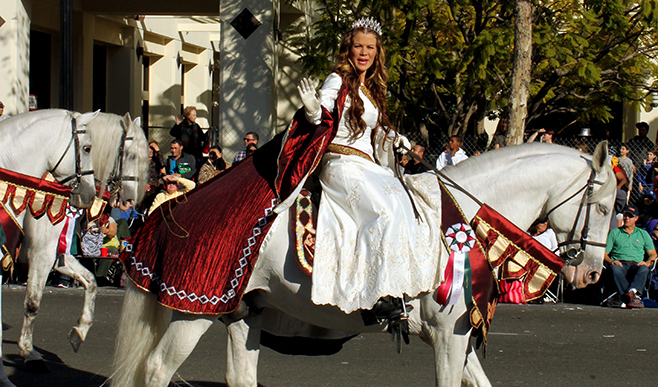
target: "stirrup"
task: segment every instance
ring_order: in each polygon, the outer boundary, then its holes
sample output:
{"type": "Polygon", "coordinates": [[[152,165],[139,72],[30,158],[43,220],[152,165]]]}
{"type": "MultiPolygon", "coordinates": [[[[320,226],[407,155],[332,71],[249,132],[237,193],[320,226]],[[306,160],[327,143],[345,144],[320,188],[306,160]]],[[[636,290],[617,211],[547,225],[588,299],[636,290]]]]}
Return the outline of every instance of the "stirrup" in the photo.
{"type": "Polygon", "coordinates": [[[387,321],[389,322],[389,330],[391,325],[408,320],[409,314],[413,309],[412,305],[407,304],[400,298],[390,298],[390,300],[383,298],[375,303],[374,307],[370,310],[362,310],[361,313],[365,326],[380,324],[387,321]]]}

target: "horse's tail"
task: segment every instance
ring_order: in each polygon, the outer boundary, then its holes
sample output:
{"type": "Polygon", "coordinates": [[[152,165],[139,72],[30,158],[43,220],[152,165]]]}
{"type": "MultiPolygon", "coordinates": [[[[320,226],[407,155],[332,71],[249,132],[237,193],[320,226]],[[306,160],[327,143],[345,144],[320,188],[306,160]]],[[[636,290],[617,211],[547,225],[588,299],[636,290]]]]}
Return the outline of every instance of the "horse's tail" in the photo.
{"type": "Polygon", "coordinates": [[[116,387],[133,387],[142,386],[145,382],[146,361],[149,355],[163,336],[171,319],[171,311],[159,305],[154,295],[138,289],[130,280],[127,285],[123,304],[115,347],[113,370],[110,380],[110,385],[116,387]]]}

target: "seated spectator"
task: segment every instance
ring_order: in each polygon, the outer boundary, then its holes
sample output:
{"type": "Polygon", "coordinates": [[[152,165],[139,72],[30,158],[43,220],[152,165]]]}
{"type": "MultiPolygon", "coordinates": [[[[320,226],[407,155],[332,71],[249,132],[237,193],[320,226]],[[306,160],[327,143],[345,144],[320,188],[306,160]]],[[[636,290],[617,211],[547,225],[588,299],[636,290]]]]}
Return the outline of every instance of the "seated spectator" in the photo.
{"type": "Polygon", "coordinates": [[[237,153],[234,158],[233,162],[234,166],[236,163],[245,159],[247,155],[248,146],[251,144],[257,145],[259,141],[259,136],[257,133],[253,132],[249,132],[245,135],[244,142],[245,146],[245,150],[237,153]]]}
{"type": "Polygon", "coordinates": [[[210,148],[208,160],[204,163],[200,170],[198,180],[199,184],[202,184],[209,180],[213,177],[217,175],[224,170],[230,167],[231,165],[225,162],[225,161],[222,157],[222,150],[219,146],[215,145],[210,148]]]}
{"type": "Polygon", "coordinates": [[[440,170],[445,167],[451,165],[456,165],[460,162],[467,159],[468,157],[463,149],[461,148],[462,140],[459,136],[451,136],[448,145],[448,149],[439,156],[436,162],[436,168],[440,170]]]}
{"type": "Polygon", "coordinates": [[[171,199],[173,199],[186,193],[195,188],[196,184],[192,181],[174,174],[165,176],[163,178],[165,186],[165,191],[161,192],[157,195],[148,211],[148,216],[158,207],[162,204],[171,199]],[[179,184],[183,186],[179,189],[179,184]]]}
{"type": "Polygon", "coordinates": [[[245,153],[246,151],[246,157],[248,157],[252,155],[258,148],[256,144],[252,143],[250,144],[248,144],[245,153]]]}
{"type": "Polygon", "coordinates": [[[555,253],[555,254],[559,255],[557,238],[555,233],[552,229],[548,227],[548,219],[537,219],[531,226],[528,231],[530,235],[544,246],[555,253]]]}
{"type": "MultiPolygon", "coordinates": [[[[413,158],[405,165],[405,174],[416,174],[426,172],[428,171],[427,167],[419,161],[413,158]]],[[[423,159],[426,148],[419,144],[417,144],[412,147],[411,152],[413,153],[421,159],[423,159]]]]}
{"type": "Polygon", "coordinates": [[[644,307],[640,297],[652,265],[656,257],[656,250],[649,234],[643,229],[636,226],[639,212],[637,208],[631,205],[626,207],[623,211],[623,226],[613,230],[608,234],[606,250],[604,256],[604,262],[610,267],[618,293],[621,297],[622,307],[639,308],[644,307]],[[645,262],[645,254],[649,256],[645,262]]]}
{"type": "Polygon", "coordinates": [[[171,156],[167,159],[166,166],[166,174],[171,175],[176,174],[188,180],[192,180],[196,172],[196,163],[195,159],[192,155],[184,153],[184,148],[180,140],[173,140],[170,146],[171,156]]]}

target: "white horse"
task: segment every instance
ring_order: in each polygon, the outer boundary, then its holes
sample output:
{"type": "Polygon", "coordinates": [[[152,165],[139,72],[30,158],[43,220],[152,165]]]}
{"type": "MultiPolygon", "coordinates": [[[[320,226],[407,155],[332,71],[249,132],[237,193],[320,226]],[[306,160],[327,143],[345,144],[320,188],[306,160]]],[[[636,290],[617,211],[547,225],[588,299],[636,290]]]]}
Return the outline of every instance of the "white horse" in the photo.
{"type": "MultiPolygon", "coordinates": [[[[48,276],[52,269],[69,276],[80,282],[85,289],[84,304],[82,314],[69,334],[71,344],[76,352],[86,336],[93,322],[97,286],[94,274],[90,272],[73,256],[63,255],[56,260],[58,241],[64,227],[64,221],[54,226],[46,219],[35,219],[28,215],[24,223],[25,238],[21,252],[21,258],[29,263],[29,269],[26,294],[24,303],[25,313],[20,337],[18,341],[19,352],[24,358],[28,370],[40,371],[46,368],[40,354],[33,347],[33,329],[48,276]]],[[[139,117],[132,122],[129,113],[123,117],[112,114],[102,113],[87,126],[92,134],[92,156],[95,169],[95,176],[102,193],[109,181],[112,194],[110,200],[111,205],[121,200],[124,204],[135,204],[141,201],[148,177],[148,143],[141,127],[141,121],[139,117]]]]}
{"type": "MultiPolygon", "coordinates": [[[[83,114],[74,113],[62,110],[44,110],[15,116],[0,122],[0,146],[3,150],[0,154],[0,167],[12,171],[39,178],[47,172],[52,174],[56,181],[64,183],[70,181],[74,188],[69,203],[80,208],[87,208],[92,204],[96,193],[93,173],[91,153],[92,143],[92,135],[88,128],[89,124],[95,120],[99,112],[83,114]]],[[[7,378],[3,367],[0,366],[0,386],[10,387],[14,386],[7,378]]],[[[27,210],[16,217],[18,224],[23,225],[27,210]]]]}
{"type": "MultiPolygon", "coordinates": [[[[454,167],[445,168],[445,173],[473,195],[489,205],[522,229],[527,229],[535,219],[550,212],[549,219],[559,241],[580,245],[581,229],[588,223],[590,241],[605,242],[609,226],[615,191],[615,179],[607,160],[607,146],[603,142],[597,148],[593,157],[556,145],[534,144],[506,148],[467,160],[454,167]],[[597,183],[591,195],[585,187],[591,174],[597,183]],[[580,208],[589,213],[587,223],[584,215],[577,215],[580,208]]],[[[300,271],[295,261],[294,239],[289,230],[289,211],[279,214],[265,239],[248,285],[249,315],[240,321],[225,321],[229,333],[226,380],[229,386],[257,386],[257,366],[261,330],[280,335],[291,335],[291,332],[279,332],[276,327],[289,325],[278,319],[295,320],[327,329],[345,332],[343,336],[359,332],[386,332],[386,324],[365,327],[359,312],[346,315],[336,307],[313,304],[310,297],[311,279],[300,271]],[[265,308],[263,313],[253,312],[265,308]]],[[[133,285],[128,288],[125,296],[115,351],[114,369],[111,378],[113,386],[130,387],[137,386],[166,387],[174,374],[216,317],[193,315],[174,312],[158,304],[154,295],[139,290],[133,285]]],[[[422,294],[412,302],[414,309],[410,316],[410,331],[434,347],[436,386],[456,386],[466,381],[473,385],[490,385],[470,344],[471,328],[463,295],[457,305],[444,307],[436,303],[431,294],[422,294]]],[[[603,247],[589,241],[585,246],[584,260],[577,268],[567,269],[567,279],[574,285],[580,287],[596,281],[602,268],[603,247]]],[[[479,206],[453,187],[449,187],[468,218],[473,218],[479,206]]]]}

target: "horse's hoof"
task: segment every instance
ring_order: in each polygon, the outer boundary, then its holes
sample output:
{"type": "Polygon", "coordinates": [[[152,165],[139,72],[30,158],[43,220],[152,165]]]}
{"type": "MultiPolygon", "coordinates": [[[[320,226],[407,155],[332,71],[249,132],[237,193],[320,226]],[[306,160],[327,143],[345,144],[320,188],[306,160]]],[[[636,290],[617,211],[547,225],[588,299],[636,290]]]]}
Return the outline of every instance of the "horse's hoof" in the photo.
{"type": "Polygon", "coordinates": [[[26,360],[25,362],[26,370],[30,373],[49,373],[50,371],[47,366],[45,361],[41,359],[39,360],[26,360]]]}
{"type": "Polygon", "coordinates": [[[69,336],[69,340],[73,350],[77,353],[83,341],[83,340],[79,333],[74,327],[70,332],[68,336],[69,336]]]}

